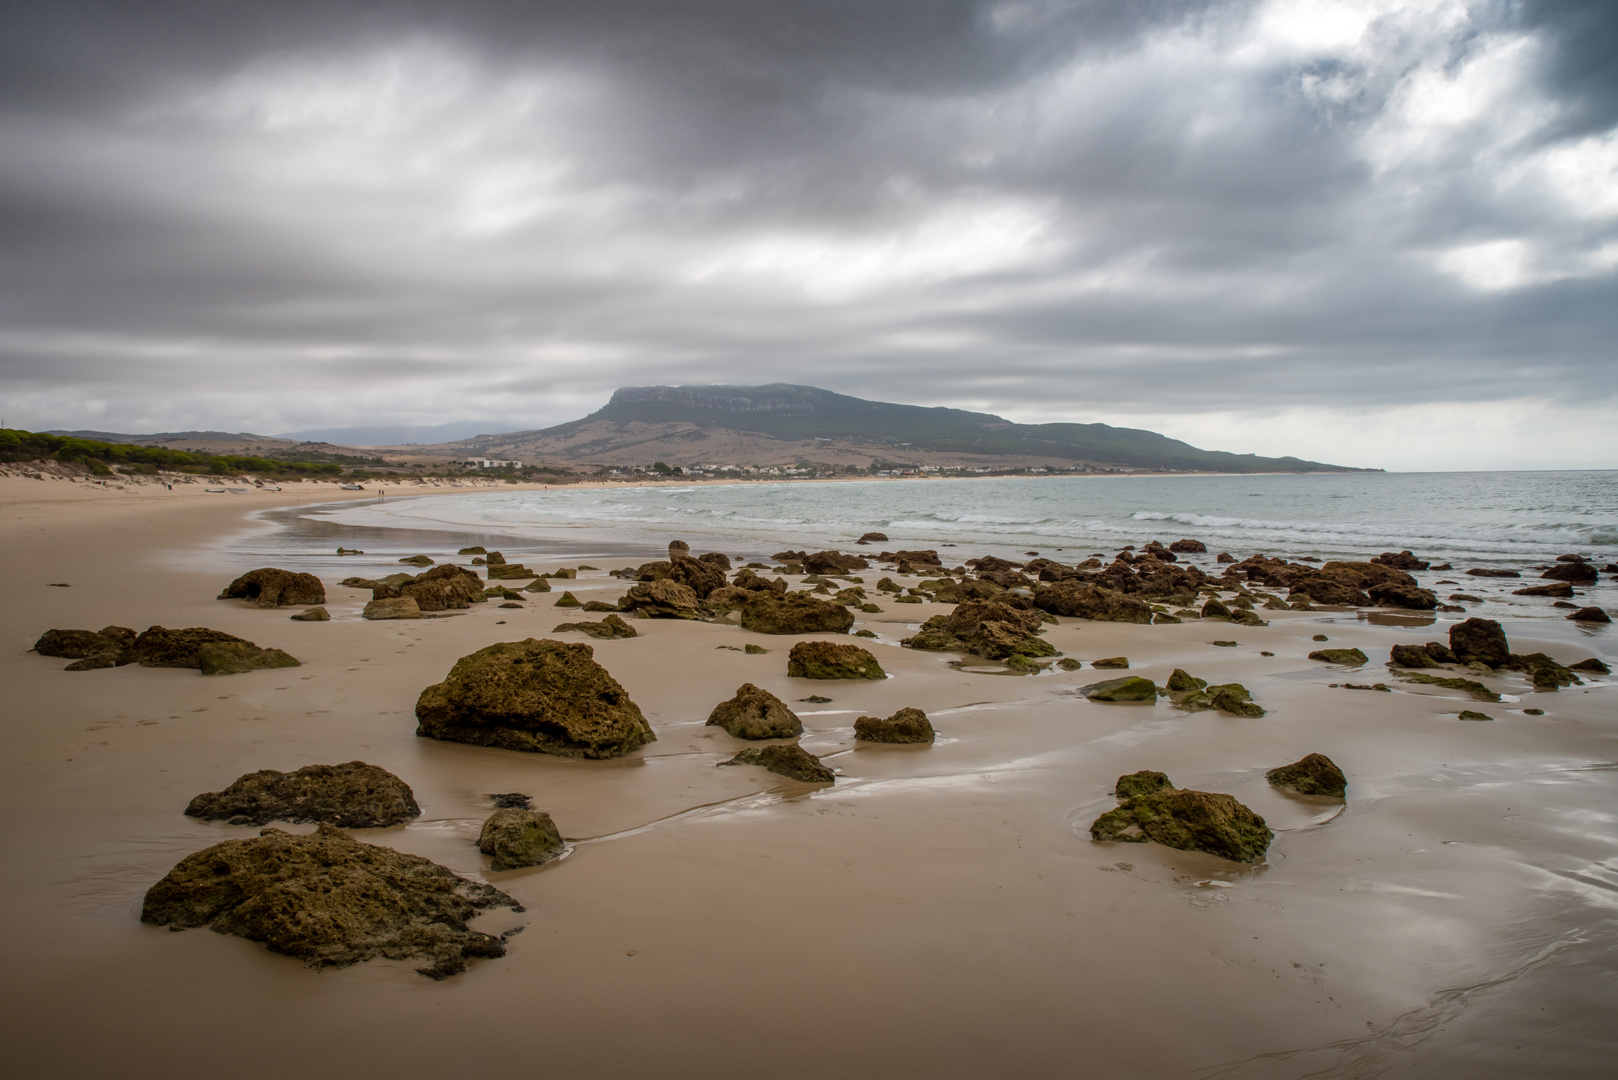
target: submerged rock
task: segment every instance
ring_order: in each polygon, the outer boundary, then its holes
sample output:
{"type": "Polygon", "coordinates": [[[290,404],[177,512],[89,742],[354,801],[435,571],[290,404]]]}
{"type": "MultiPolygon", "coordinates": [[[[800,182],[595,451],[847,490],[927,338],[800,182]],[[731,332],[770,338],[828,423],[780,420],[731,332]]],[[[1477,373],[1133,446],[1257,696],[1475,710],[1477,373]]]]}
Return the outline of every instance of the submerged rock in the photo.
{"type": "Polygon", "coordinates": [[[862,716],[857,719],[854,725],[855,738],[862,741],[901,744],[932,744],[935,740],[935,732],[925,713],[918,708],[906,707],[886,718],[862,716]]]}
{"type": "Polygon", "coordinates": [[[1452,626],[1449,632],[1450,648],[1460,664],[1467,664],[1475,661],[1483,663],[1494,669],[1506,664],[1510,654],[1507,638],[1499,622],[1474,617],[1452,626]]]}
{"type": "Polygon", "coordinates": [[[343,967],[378,957],[427,963],[417,971],[437,980],[465,971],[469,960],[504,956],[502,939],[468,929],[467,922],[481,910],[502,906],[523,910],[513,898],[490,886],[465,879],[427,859],[355,840],[324,822],[311,835],[294,835],[269,827],[256,838],[223,842],[186,857],[145,894],[140,921],[181,931],[202,926],[265,944],[270,950],[298,958],[311,968],[343,967]]]}
{"type": "Polygon", "coordinates": [[[1176,849],[1202,851],[1239,862],[1251,862],[1263,856],[1274,836],[1262,817],[1229,795],[1175,789],[1164,774],[1147,772],[1119,778],[1117,790],[1123,804],[1097,818],[1090,828],[1095,841],[1157,842],[1176,849]]]}
{"type": "Polygon", "coordinates": [[[560,624],[553,628],[553,633],[557,632],[578,631],[599,639],[621,639],[638,637],[638,631],[616,614],[609,614],[606,618],[598,622],[585,621],[560,624]]]}
{"type": "Polygon", "coordinates": [[[773,744],[765,746],[744,749],[728,761],[719,763],[724,766],[735,765],[757,765],[765,767],[768,771],[793,779],[811,783],[835,783],[835,774],[816,757],[795,744],[773,744]]]}
{"type": "Polygon", "coordinates": [[[302,666],[300,661],[278,648],[262,648],[250,642],[215,642],[203,645],[197,650],[198,666],[202,675],[215,675],[241,673],[259,670],[302,666]]]}
{"type": "Polygon", "coordinates": [[[706,723],[710,726],[720,726],[733,737],[749,739],[795,738],[803,732],[803,726],[800,720],[781,699],[751,683],[745,683],[738,689],[733,697],[716,705],[706,723]]]}
{"type": "Polygon", "coordinates": [[[789,653],[788,676],[818,679],[885,679],[886,675],[873,654],[861,647],[850,644],[816,641],[803,641],[795,644],[789,653]]]}
{"type": "Polygon", "coordinates": [[[1365,665],[1368,661],[1368,657],[1359,648],[1335,648],[1311,651],[1308,655],[1309,659],[1336,665],[1357,667],[1365,665]]]}
{"type": "Polygon", "coordinates": [[[1595,566],[1586,562],[1580,561],[1559,562],[1541,574],[1541,579],[1588,585],[1593,584],[1598,580],[1599,574],[1595,566]]]}
{"type": "Polygon", "coordinates": [[[1567,666],[1573,671],[1581,671],[1599,674],[1610,674],[1611,670],[1607,664],[1598,658],[1591,657],[1567,666]]]}
{"type": "Polygon", "coordinates": [[[268,567],[254,570],[234,580],[219,594],[218,599],[245,599],[253,601],[259,608],[272,608],[278,606],[304,606],[325,604],[326,598],[323,585],[316,575],[268,567]]]}
{"type": "Polygon", "coordinates": [[[1103,681],[1083,687],[1080,692],[1086,697],[1092,700],[1111,702],[1155,702],[1158,695],[1158,689],[1152,680],[1137,676],[1126,676],[1121,678],[1103,681]]]}
{"type": "Polygon", "coordinates": [[[742,627],[754,632],[769,634],[846,633],[854,626],[854,614],[844,606],[821,600],[804,593],[792,592],[781,594],[763,590],[751,592],[741,605],[740,623],[742,627]]]}
{"type": "Polygon", "coordinates": [[[444,682],[427,687],[417,701],[418,736],[569,757],[604,758],[620,757],[656,739],[654,732],[622,686],[595,660],[589,645],[530,638],[486,647],[457,661],[444,682]]]}
{"type": "Polygon", "coordinates": [[[1290,789],[1305,795],[1322,795],[1342,798],[1346,796],[1346,778],[1340,768],[1326,756],[1316,753],[1310,753],[1298,761],[1289,765],[1270,769],[1265,774],[1268,781],[1275,786],[1290,789]]]}
{"type": "Polygon", "coordinates": [[[483,823],[477,843],[480,852],[491,857],[490,868],[496,872],[542,865],[561,856],[566,848],[559,831],[548,813],[523,807],[499,808],[483,823]]]}
{"type": "Polygon", "coordinates": [[[263,770],[241,776],[223,791],[201,794],[192,799],[184,812],[188,816],[240,825],[265,825],[274,820],[296,823],[320,822],[345,828],[374,828],[399,824],[419,816],[421,812],[407,783],[382,768],[358,760],[339,765],[312,765],[290,772],[263,770]]]}
{"type": "Polygon", "coordinates": [[[1610,623],[1611,619],[1605,610],[1599,607],[1589,606],[1575,611],[1566,616],[1568,620],[1593,623],[1610,623]]]}

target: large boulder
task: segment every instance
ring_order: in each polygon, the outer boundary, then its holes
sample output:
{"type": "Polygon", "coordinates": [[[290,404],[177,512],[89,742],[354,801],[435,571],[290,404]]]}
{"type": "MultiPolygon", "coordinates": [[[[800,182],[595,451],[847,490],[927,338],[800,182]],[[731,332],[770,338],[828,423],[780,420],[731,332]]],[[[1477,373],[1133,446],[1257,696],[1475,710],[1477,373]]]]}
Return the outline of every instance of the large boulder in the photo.
{"type": "Polygon", "coordinates": [[[638,632],[617,614],[609,614],[606,618],[598,622],[585,621],[561,624],[553,628],[553,633],[577,631],[598,639],[621,639],[638,637],[638,632]]]}
{"type": "Polygon", "coordinates": [[[1434,592],[1416,586],[1393,582],[1372,585],[1367,594],[1370,601],[1378,606],[1425,610],[1434,610],[1439,604],[1434,592]]]}
{"type": "Polygon", "coordinates": [[[1509,644],[1500,622],[1473,617],[1451,626],[1449,633],[1450,648],[1459,664],[1466,664],[1476,661],[1484,663],[1493,668],[1501,667],[1508,662],[1510,655],[1509,644]]]}
{"type": "Polygon", "coordinates": [[[643,581],[633,585],[619,602],[620,610],[637,612],[646,617],[664,618],[696,619],[702,617],[697,594],[687,585],[666,578],[648,582],[643,581]]]}
{"type": "Polygon", "coordinates": [[[362,612],[362,618],[369,620],[418,619],[422,617],[421,609],[414,597],[398,597],[386,599],[373,599],[366,604],[362,612]]]}
{"type": "Polygon", "coordinates": [[[265,825],[274,820],[296,823],[321,822],[344,828],[373,828],[400,824],[419,816],[421,811],[408,784],[382,768],[358,760],[339,765],[312,765],[290,772],[263,770],[241,776],[223,791],[201,794],[192,799],[184,812],[188,816],[240,825],[265,825]]]}
{"type": "Polygon", "coordinates": [[[199,652],[204,645],[225,642],[251,644],[243,639],[224,632],[198,627],[173,630],[154,625],[142,633],[122,652],[117,661],[118,665],[136,664],[149,667],[201,668],[199,652]]]}
{"type": "Polygon", "coordinates": [[[1539,576],[1543,579],[1585,585],[1596,583],[1600,575],[1594,565],[1580,561],[1558,562],[1539,576]]]}
{"type": "Polygon", "coordinates": [[[1175,789],[1162,773],[1147,773],[1148,783],[1135,784],[1132,777],[1120,777],[1116,790],[1123,800],[1120,806],[1100,816],[1091,826],[1092,839],[1099,841],[1145,842],[1154,841],[1176,849],[1201,851],[1239,862],[1251,862],[1263,856],[1274,836],[1262,817],[1227,794],[1175,789]]]}
{"type": "Polygon", "coordinates": [[[1120,678],[1103,681],[1083,687],[1080,692],[1088,699],[1107,702],[1155,702],[1158,695],[1158,688],[1152,680],[1137,676],[1125,676],[1120,678]]]}
{"type": "Polygon", "coordinates": [[[515,900],[491,886],[462,878],[425,858],[358,841],[323,822],[312,835],[295,835],[269,827],[256,838],[226,841],[187,856],[145,894],[141,915],[143,922],[178,930],[204,927],[263,943],[272,951],[296,957],[312,968],[343,967],[374,958],[426,962],[418,971],[437,980],[465,971],[468,960],[504,956],[502,939],[469,929],[466,923],[480,911],[501,906],[522,910],[515,900]]]}
{"type": "Polygon", "coordinates": [[[46,631],[35,643],[33,648],[39,655],[77,660],[105,657],[115,661],[138,637],[134,629],[112,625],[99,631],[50,629],[46,631]]]}
{"type": "Polygon", "coordinates": [[[488,646],[457,661],[444,681],[425,688],[417,700],[418,736],[517,750],[595,759],[620,757],[656,739],[654,732],[622,686],[595,660],[589,645],[531,639],[488,646]]]}
{"type": "Polygon", "coordinates": [[[781,699],[751,683],[744,683],[733,696],[715,706],[706,723],[710,726],[719,726],[732,736],[745,739],[763,739],[794,738],[802,734],[803,726],[799,718],[781,699]]]}
{"type": "Polygon", "coordinates": [[[1289,765],[1267,770],[1266,777],[1272,785],[1293,790],[1301,794],[1331,796],[1341,798],[1346,797],[1346,778],[1340,768],[1326,756],[1316,753],[1310,753],[1298,761],[1289,765]]]}
{"type": "Polygon", "coordinates": [[[1043,630],[1043,617],[1039,611],[1025,611],[991,600],[968,600],[960,603],[949,614],[931,617],[916,635],[902,640],[902,644],[921,650],[970,652],[991,659],[1004,659],[1013,655],[1040,657],[1058,655],[1055,647],[1037,636],[1043,630]]]}
{"type": "Polygon", "coordinates": [[[731,759],[718,764],[725,765],[757,765],[765,767],[768,771],[793,779],[811,783],[835,783],[835,774],[820,762],[819,758],[809,753],[796,744],[774,744],[744,749],[731,759]]]}
{"type": "Polygon", "coordinates": [[[899,744],[932,744],[935,740],[935,732],[927,716],[922,710],[906,706],[887,718],[861,716],[854,722],[854,737],[860,741],[899,744]]]}
{"type": "Polygon", "coordinates": [[[698,600],[704,599],[715,590],[727,586],[726,577],[723,569],[711,563],[684,556],[677,556],[671,560],[670,567],[663,579],[685,585],[694,592],[698,600]]]}
{"type": "Polygon", "coordinates": [[[869,567],[868,561],[857,556],[845,555],[833,550],[827,550],[806,555],[802,562],[807,573],[820,574],[840,574],[869,567]]]}
{"type": "Polygon", "coordinates": [[[272,608],[278,606],[307,606],[325,604],[326,598],[323,585],[319,578],[312,574],[273,568],[260,568],[243,575],[230,583],[219,595],[218,599],[244,599],[253,601],[260,608],[272,608]]]}
{"type": "Polygon", "coordinates": [[[1153,618],[1151,608],[1144,602],[1112,589],[1103,588],[1077,581],[1066,581],[1035,587],[1033,602],[1040,609],[1056,615],[1082,618],[1091,620],[1149,624],[1153,618]]]}
{"type": "Polygon", "coordinates": [[[885,679],[886,675],[874,656],[868,650],[851,644],[817,641],[802,641],[794,645],[789,653],[788,676],[816,679],[885,679]]]}
{"type": "Polygon", "coordinates": [[[541,865],[560,857],[567,848],[549,813],[522,807],[504,807],[496,810],[483,824],[477,843],[480,852],[491,857],[490,868],[496,872],[541,865]]]}
{"type": "Polygon", "coordinates": [[[751,593],[741,607],[740,622],[743,628],[761,634],[847,633],[854,624],[854,615],[844,606],[819,599],[802,592],[777,593],[758,591],[751,593]]]}
{"type": "Polygon", "coordinates": [[[200,646],[197,651],[198,666],[202,676],[243,673],[252,671],[302,666],[300,662],[289,654],[277,648],[262,648],[250,642],[212,642],[200,646]]]}

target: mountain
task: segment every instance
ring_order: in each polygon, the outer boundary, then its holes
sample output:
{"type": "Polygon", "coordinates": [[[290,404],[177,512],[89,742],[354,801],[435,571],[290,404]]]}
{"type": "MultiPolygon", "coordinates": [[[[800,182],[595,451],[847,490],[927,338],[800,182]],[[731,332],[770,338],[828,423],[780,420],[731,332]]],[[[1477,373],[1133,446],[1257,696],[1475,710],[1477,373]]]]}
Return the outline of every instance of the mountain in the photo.
{"type": "Polygon", "coordinates": [[[955,466],[1025,467],[1040,465],[1116,467],[1181,471],[1252,472],[1355,471],[1347,467],[1300,460],[1203,450],[1153,432],[1100,424],[1057,423],[1022,425],[988,413],[870,401],[807,386],[773,384],[764,386],[629,387],[617,390],[604,408],[579,420],[539,430],[479,436],[466,444],[484,456],[612,464],[646,464],[656,460],[682,465],[703,463],[757,465],[811,461],[832,464],[910,463],[955,466]]]}
{"type": "Polygon", "coordinates": [[[294,431],[280,434],[279,438],[298,441],[312,441],[355,446],[395,446],[444,443],[461,440],[510,427],[511,421],[467,420],[431,425],[414,425],[364,426],[294,431]]]}

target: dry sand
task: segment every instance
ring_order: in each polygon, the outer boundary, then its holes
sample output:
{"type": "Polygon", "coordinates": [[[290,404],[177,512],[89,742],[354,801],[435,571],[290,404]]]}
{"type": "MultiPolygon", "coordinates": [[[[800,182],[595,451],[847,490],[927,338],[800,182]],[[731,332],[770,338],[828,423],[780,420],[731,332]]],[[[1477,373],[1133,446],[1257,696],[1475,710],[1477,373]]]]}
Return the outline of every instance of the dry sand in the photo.
{"type": "MultiPolygon", "coordinates": [[[[545,1075],[562,1077],[1595,1076],[1612,1068],[1618,960],[1613,689],[1605,683],[1533,695],[1514,674],[1490,681],[1517,701],[1484,706],[1449,691],[1400,685],[1394,694],[1328,689],[1328,682],[1376,682],[1389,644],[1444,636],[1444,626],[1398,628],[1343,613],[1274,613],[1266,629],[1210,623],[1149,627],[1062,620],[1046,637],[1085,669],[1028,678],[949,669],[950,655],[904,651],[896,642],[941,605],[892,605],[860,620],[891,679],[878,683],[818,683],[784,676],[790,643],[721,625],[639,621],[640,639],[594,643],[596,655],[649,715],[659,741],[624,760],[588,763],[416,739],[413,701],[459,657],[494,641],[550,635],[559,589],[514,612],[486,604],[459,618],[367,623],[357,617],[366,595],[326,579],[332,623],[308,623],[213,597],[241,567],[220,568],[217,543],[252,508],[338,498],[324,485],[239,497],[0,479],[0,533],[10,583],[4,608],[3,900],[6,964],[0,1030],[11,1075],[64,1077],[545,1075]],[[172,933],[136,921],[142,893],[186,853],[257,831],[182,817],[187,800],[249,771],[360,758],[394,771],[412,785],[425,814],[410,826],[357,833],[490,881],[528,906],[479,920],[485,930],[526,923],[507,955],[440,984],[386,961],[318,974],[252,943],[203,931],[172,933]],[[1233,793],[1278,831],[1267,861],[1253,868],[1150,844],[1093,844],[1086,832],[1119,775],[1147,767],[1167,772],[1178,786],[1233,793]],[[135,667],[76,673],[26,650],[45,628],[210,625],[295,654],[304,667],[223,677],[135,667]],[[807,747],[841,772],[833,788],[810,788],[753,768],[714,768],[744,744],[703,723],[711,707],[750,680],[799,708],[807,747]],[[1119,654],[1161,684],[1175,665],[1214,681],[1242,680],[1270,713],[1262,719],[1088,702],[1074,691],[1102,677],[1088,661],[1119,654]],[[493,792],[529,792],[576,844],[570,857],[543,870],[490,874],[472,844],[493,792]],[[1347,805],[1273,791],[1262,772],[1311,752],[1329,754],[1350,777],[1347,805]],[[942,734],[933,748],[854,746],[853,718],[921,706],[942,734]],[[1374,658],[1354,674],[1305,659],[1318,632],[1374,658]],[[1481,708],[1494,723],[1459,722],[1462,708],[1481,708]],[[751,642],[771,650],[761,657],[719,648],[751,642]]],[[[1615,658],[1607,635],[1577,643],[1513,637],[1515,651],[1615,658]]],[[[571,586],[582,598],[616,598],[623,583],[591,572],[571,586]]]]}

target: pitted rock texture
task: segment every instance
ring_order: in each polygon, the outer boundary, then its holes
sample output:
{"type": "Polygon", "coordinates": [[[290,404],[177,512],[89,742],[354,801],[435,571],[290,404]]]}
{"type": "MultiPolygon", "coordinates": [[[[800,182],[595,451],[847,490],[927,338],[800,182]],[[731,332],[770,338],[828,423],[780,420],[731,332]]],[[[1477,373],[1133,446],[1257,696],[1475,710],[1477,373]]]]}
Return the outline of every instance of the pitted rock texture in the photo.
{"type": "Polygon", "coordinates": [[[313,574],[288,571],[276,568],[260,568],[243,575],[230,583],[217,599],[244,599],[253,601],[260,608],[272,608],[278,606],[308,606],[325,604],[326,598],[322,582],[313,574]]]}
{"type": "Polygon", "coordinates": [[[744,683],[731,698],[716,705],[706,723],[710,726],[719,726],[734,737],[748,739],[796,738],[804,731],[801,720],[781,699],[751,683],[744,683]]]}
{"type": "Polygon", "coordinates": [[[312,765],[290,772],[263,770],[241,776],[224,790],[197,795],[184,810],[187,816],[240,824],[263,825],[276,821],[295,823],[321,822],[344,828],[374,828],[401,824],[421,815],[409,785],[395,775],[376,766],[357,760],[338,765],[312,765]]]}

